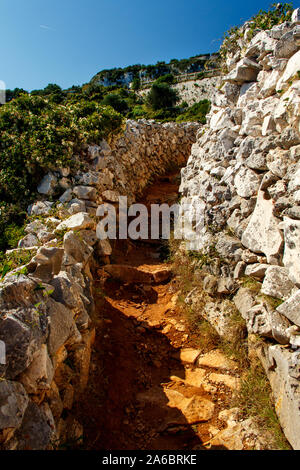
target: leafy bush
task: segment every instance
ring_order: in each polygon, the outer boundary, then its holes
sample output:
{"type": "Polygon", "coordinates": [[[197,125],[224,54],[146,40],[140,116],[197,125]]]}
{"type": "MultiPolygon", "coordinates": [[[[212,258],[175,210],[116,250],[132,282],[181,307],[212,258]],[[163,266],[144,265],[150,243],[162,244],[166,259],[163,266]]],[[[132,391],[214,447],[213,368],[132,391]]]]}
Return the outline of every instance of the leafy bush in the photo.
{"type": "Polygon", "coordinates": [[[147,116],[148,114],[146,109],[145,106],[141,105],[136,105],[128,115],[129,118],[132,119],[136,119],[147,118],[147,116]]]}
{"type": "Polygon", "coordinates": [[[128,106],[126,101],[118,94],[114,93],[115,94],[110,94],[106,95],[102,102],[103,105],[111,106],[113,109],[121,113],[126,113],[128,110],[128,106]]]}
{"type": "MultiPolygon", "coordinates": [[[[28,263],[32,258],[36,252],[35,250],[29,250],[21,249],[16,251],[9,254],[4,254],[0,252],[0,282],[5,277],[7,273],[19,267],[28,263]]],[[[26,268],[22,268],[24,269],[19,271],[19,275],[20,273],[26,274],[27,272],[26,268]]]]}
{"type": "Polygon", "coordinates": [[[84,143],[97,144],[103,139],[120,130],[123,120],[122,116],[109,106],[102,106],[95,102],[82,100],[65,106],[55,103],[55,100],[36,95],[32,96],[23,94],[0,108],[0,250],[13,245],[18,233],[17,225],[21,224],[26,214],[24,210],[35,194],[37,185],[45,173],[58,167],[76,167],[79,163],[74,156],[82,154],[84,143]]]}
{"type": "Polygon", "coordinates": [[[175,78],[173,74],[169,73],[169,74],[164,75],[158,78],[155,83],[157,84],[162,83],[166,83],[170,85],[175,83],[175,78]]]}
{"type": "Polygon", "coordinates": [[[182,114],[178,116],[176,120],[177,122],[192,121],[197,121],[201,123],[201,124],[205,124],[206,122],[206,114],[209,112],[210,108],[210,101],[206,99],[204,100],[199,101],[201,102],[196,103],[190,107],[182,114]]]}
{"type": "Polygon", "coordinates": [[[175,105],[179,98],[177,92],[170,87],[167,83],[157,83],[155,82],[152,86],[150,91],[147,96],[147,102],[152,109],[157,110],[164,108],[171,108],[175,105]]]}
{"type": "Polygon", "coordinates": [[[0,253],[8,247],[11,248],[15,248],[19,240],[23,237],[24,233],[23,228],[23,222],[26,216],[26,213],[23,209],[20,203],[13,204],[11,203],[0,202],[0,253]]]}
{"type": "Polygon", "coordinates": [[[138,91],[139,90],[141,85],[141,81],[139,77],[135,77],[132,83],[132,88],[134,91],[138,91]]]}
{"type": "Polygon", "coordinates": [[[0,108],[0,201],[16,202],[22,197],[26,199],[34,189],[44,172],[57,167],[74,166],[73,152],[79,152],[84,142],[96,143],[102,138],[110,134],[120,128],[122,121],[121,116],[109,107],[103,107],[93,102],[81,102],[67,107],[58,105],[38,96],[29,96],[23,95],[0,108]]]}

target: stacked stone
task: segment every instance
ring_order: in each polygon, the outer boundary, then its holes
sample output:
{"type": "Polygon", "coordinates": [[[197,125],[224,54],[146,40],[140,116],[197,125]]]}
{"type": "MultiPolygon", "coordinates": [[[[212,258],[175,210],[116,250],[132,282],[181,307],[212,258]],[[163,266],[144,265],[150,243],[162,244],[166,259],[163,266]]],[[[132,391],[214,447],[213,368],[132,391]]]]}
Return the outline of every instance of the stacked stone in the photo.
{"type": "MultiPolygon", "coordinates": [[[[209,294],[236,294],[235,303],[247,324],[248,333],[259,335],[265,339],[258,352],[268,374],[276,400],[276,409],[286,436],[295,449],[300,449],[300,132],[300,9],[293,12],[292,22],[286,22],[266,31],[255,31],[254,37],[248,41],[250,26],[247,22],[241,29],[236,48],[227,55],[228,74],[223,77],[223,85],[214,98],[207,126],[198,131],[197,141],[193,146],[187,166],[182,171],[182,204],[190,203],[202,209],[204,223],[197,237],[197,248],[205,252],[214,247],[222,261],[218,266],[206,267],[207,274],[204,278],[203,287],[209,294]],[[256,279],[260,290],[258,294],[240,285],[244,276],[256,279]],[[271,306],[267,296],[283,301],[277,308],[271,306]]],[[[224,337],[230,333],[226,328],[229,311],[223,301],[214,300],[206,305],[204,315],[224,337]]]]}
{"type": "Polygon", "coordinates": [[[6,275],[0,284],[0,339],[6,350],[6,364],[0,364],[0,447],[7,449],[52,449],[66,441],[77,441],[82,435],[82,427],[71,414],[73,403],[85,389],[88,380],[91,352],[95,331],[91,320],[95,307],[93,296],[93,268],[98,255],[107,262],[112,250],[109,240],[99,241],[96,235],[96,212],[98,205],[104,202],[117,203],[119,195],[128,196],[129,202],[135,199],[155,175],[161,175],[170,168],[176,168],[186,162],[199,125],[195,123],[178,124],[174,123],[160,124],[147,121],[127,121],[125,132],[110,145],[104,140],[100,145],[87,147],[88,160],[85,169],[74,174],[68,168],[58,169],[47,174],[38,187],[41,198],[28,208],[28,214],[34,219],[26,227],[27,234],[19,243],[19,248],[9,251],[15,254],[29,250],[33,257],[29,263],[6,275]]]}

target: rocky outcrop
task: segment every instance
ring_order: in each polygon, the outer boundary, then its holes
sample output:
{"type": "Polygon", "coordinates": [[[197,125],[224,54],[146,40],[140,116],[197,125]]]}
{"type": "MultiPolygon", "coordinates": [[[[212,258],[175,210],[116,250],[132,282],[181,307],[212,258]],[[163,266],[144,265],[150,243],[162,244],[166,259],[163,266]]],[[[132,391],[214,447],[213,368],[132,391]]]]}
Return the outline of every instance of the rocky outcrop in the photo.
{"type": "MultiPolygon", "coordinates": [[[[259,355],[270,379],[276,401],[276,410],[287,439],[295,449],[300,449],[300,411],[299,402],[300,390],[299,371],[300,305],[299,301],[300,285],[299,268],[300,246],[300,112],[300,46],[298,16],[295,12],[293,22],[286,22],[266,31],[256,31],[250,42],[248,38],[248,23],[241,28],[235,51],[227,55],[228,74],[223,79],[223,84],[214,98],[206,127],[200,129],[187,165],[182,171],[181,191],[183,209],[185,204],[193,204],[203,216],[188,247],[209,253],[213,250],[219,262],[206,265],[203,288],[213,295],[221,281],[228,284],[235,282],[235,304],[246,322],[249,333],[263,337],[263,346],[259,355]],[[212,276],[216,281],[213,288],[211,282],[212,276]]],[[[224,309],[215,309],[214,316],[206,305],[207,318],[224,337],[228,332],[224,325],[224,309]]],[[[194,291],[195,302],[198,295],[194,291]]]]}
{"type": "MultiPolygon", "coordinates": [[[[68,440],[78,441],[82,436],[82,426],[71,416],[73,404],[84,390],[88,381],[91,350],[95,334],[93,323],[94,308],[93,291],[93,271],[98,260],[108,263],[112,249],[108,240],[98,240],[96,233],[96,211],[99,204],[105,202],[118,202],[119,195],[127,196],[129,201],[134,201],[155,175],[160,175],[171,168],[182,166],[186,161],[198,127],[197,123],[178,124],[170,123],[161,125],[150,121],[127,121],[125,131],[113,142],[103,141],[100,146],[91,146],[87,148],[88,161],[75,173],[66,168],[50,173],[43,178],[37,191],[46,198],[51,197],[51,201],[43,200],[37,201],[28,208],[28,213],[33,219],[26,228],[27,235],[19,242],[19,248],[13,251],[16,255],[30,249],[34,255],[30,262],[7,274],[0,284],[0,339],[6,350],[6,363],[0,365],[0,446],[5,449],[52,449],[68,440]]],[[[170,276],[168,269],[151,274],[136,270],[131,276],[149,277],[149,283],[170,276]]],[[[121,265],[119,276],[123,273],[121,265]]]]}

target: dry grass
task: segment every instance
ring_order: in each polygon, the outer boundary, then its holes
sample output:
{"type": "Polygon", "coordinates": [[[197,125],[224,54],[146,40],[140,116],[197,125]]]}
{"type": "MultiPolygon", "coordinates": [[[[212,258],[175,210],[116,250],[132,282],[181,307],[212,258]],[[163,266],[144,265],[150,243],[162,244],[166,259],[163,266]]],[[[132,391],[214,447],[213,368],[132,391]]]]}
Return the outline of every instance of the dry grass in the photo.
{"type": "Polygon", "coordinates": [[[261,365],[254,365],[243,375],[240,389],[233,399],[233,406],[237,406],[242,412],[245,418],[250,417],[254,417],[257,421],[260,427],[270,434],[273,438],[272,447],[278,450],[291,450],[290,446],[285,437],[279,423],[274,407],[272,396],[272,391],[267,377],[261,365]]]}

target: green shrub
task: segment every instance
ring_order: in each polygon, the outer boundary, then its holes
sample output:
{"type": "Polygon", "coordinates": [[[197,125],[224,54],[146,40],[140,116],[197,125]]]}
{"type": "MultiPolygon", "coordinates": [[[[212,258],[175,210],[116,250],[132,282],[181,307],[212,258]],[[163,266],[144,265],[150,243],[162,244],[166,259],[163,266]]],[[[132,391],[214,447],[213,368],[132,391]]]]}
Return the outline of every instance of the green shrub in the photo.
{"type": "Polygon", "coordinates": [[[110,108],[101,106],[93,102],[79,102],[74,105],[64,106],[58,105],[38,96],[29,96],[23,95],[0,108],[0,200],[7,202],[17,202],[20,198],[29,197],[31,192],[35,190],[38,182],[46,171],[57,167],[74,166],[73,154],[80,151],[85,142],[97,143],[101,138],[110,134],[120,128],[122,121],[121,116],[110,108]]]}
{"type": "Polygon", "coordinates": [[[139,77],[135,77],[132,83],[132,88],[134,91],[138,91],[139,90],[141,85],[141,81],[139,77]]]}
{"type": "Polygon", "coordinates": [[[0,202],[0,253],[7,248],[15,248],[18,242],[24,235],[23,226],[26,213],[23,209],[20,203],[14,204],[0,202]]]}
{"type": "Polygon", "coordinates": [[[147,117],[147,111],[143,105],[136,105],[128,115],[129,118],[132,119],[140,119],[146,117],[147,117]]]}
{"type": "Polygon", "coordinates": [[[210,108],[210,101],[206,99],[204,100],[199,101],[201,102],[196,103],[190,107],[183,113],[177,117],[176,121],[178,122],[191,121],[197,121],[201,123],[201,124],[205,124],[206,122],[206,114],[209,112],[210,108]]]}
{"type": "MultiPolygon", "coordinates": [[[[29,250],[21,249],[14,252],[7,254],[0,253],[0,282],[5,277],[7,273],[19,267],[27,264],[32,258],[36,253],[36,250],[29,250]]],[[[19,272],[20,275],[21,273],[25,274],[28,272],[24,269],[19,272]]]]}
{"type": "Polygon", "coordinates": [[[110,106],[116,111],[120,113],[125,113],[128,111],[128,107],[127,103],[119,94],[113,93],[105,96],[102,102],[103,105],[110,106]]]}
{"type": "Polygon", "coordinates": [[[170,87],[167,83],[157,83],[155,82],[152,86],[150,91],[147,96],[146,100],[149,106],[154,110],[159,110],[165,108],[171,108],[175,105],[179,98],[177,92],[170,87]]]}
{"type": "Polygon", "coordinates": [[[169,73],[169,74],[164,75],[158,78],[155,83],[157,84],[161,83],[165,83],[170,85],[175,83],[175,78],[173,74],[169,73]]]}
{"type": "Polygon", "coordinates": [[[45,173],[58,167],[76,167],[81,163],[73,156],[83,154],[84,144],[96,144],[120,130],[123,122],[123,117],[110,106],[103,106],[93,101],[82,100],[64,105],[55,103],[58,90],[55,88],[55,93],[51,95],[52,99],[36,95],[32,96],[23,94],[4,105],[0,109],[0,251],[13,245],[21,232],[17,229],[17,225],[22,225],[25,215],[24,211],[31,200],[35,197],[37,185],[45,173]]]}
{"type": "Polygon", "coordinates": [[[8,247],[11,248],[16,248],[20,239],[22,239],[25,235],[24,227],[23,226],[19,227],[16,223],[12,223],[5,228],[4,233],[5,238],[7,242],[8,247]]]}

